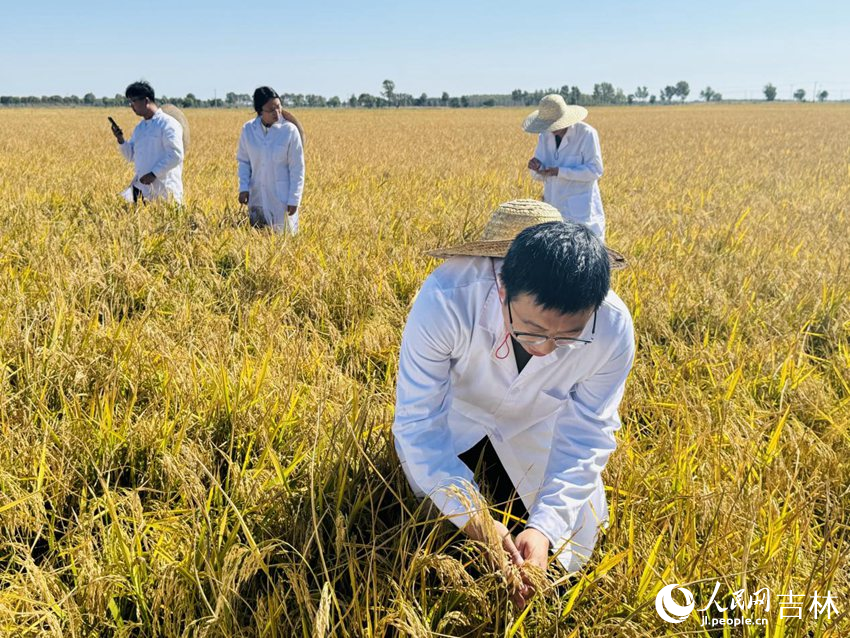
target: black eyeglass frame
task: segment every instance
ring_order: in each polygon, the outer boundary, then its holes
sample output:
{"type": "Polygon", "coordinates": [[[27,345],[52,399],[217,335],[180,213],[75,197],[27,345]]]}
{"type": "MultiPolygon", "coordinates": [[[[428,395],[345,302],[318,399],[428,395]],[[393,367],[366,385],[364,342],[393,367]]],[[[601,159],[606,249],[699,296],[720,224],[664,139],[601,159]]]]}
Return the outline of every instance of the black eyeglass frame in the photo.
{"type": "MultiPolygon", "coordinates": [[[[509,320],[509,330],[511,334],[518,342],[530,345],[541,345],[551,339],[557,348],[573,346],[584,345],[592,343],[593,339],[584,339],[572,337],[551,337],[534,333],[522,332],[517,332],[513,325],[511,305],[509,300],[507,304],[509,320]]],[[[595,309],[592,326],[591,337],[595,336],[595,331],[597,320],[597,311],[595,309]]]]}

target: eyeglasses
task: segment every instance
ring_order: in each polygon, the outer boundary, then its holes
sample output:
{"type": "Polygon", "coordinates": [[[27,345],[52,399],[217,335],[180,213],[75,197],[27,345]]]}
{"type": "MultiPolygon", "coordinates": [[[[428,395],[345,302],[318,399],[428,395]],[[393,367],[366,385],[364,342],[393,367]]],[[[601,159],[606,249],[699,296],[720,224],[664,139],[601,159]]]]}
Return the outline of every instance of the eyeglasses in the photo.
{"type": "MultiPolygon", "coordinates": [[[[511,305],[508,301],[509,329],[511,334],[519,343],[534,346],[543,344],[551,339],[557,348],[576,348],[587,344],[592,343],[593,339],[585,339],[570,337],[551,337],[534,333],[520,332],[515,331],[513,325],[511,305]]],[[[595,336],[595,332],[597,317],[597,310],[594,313],[591,336],[595,336]]]]}
{"type": "Polygon", "coordinates": [[[265,113],[278,113],[282,111],[282,106],[278,105],[276,106],[275,106],[270,109],[269,109],[264,108],[260,110],[265,113]]]}
{"type": "Polygon", "coordinates": [[[132,106],[134,102],[145,100],[148,98],[142,97],[137,97],[135,98],[129,98],[127,102],[128,105],[132,106]]]}

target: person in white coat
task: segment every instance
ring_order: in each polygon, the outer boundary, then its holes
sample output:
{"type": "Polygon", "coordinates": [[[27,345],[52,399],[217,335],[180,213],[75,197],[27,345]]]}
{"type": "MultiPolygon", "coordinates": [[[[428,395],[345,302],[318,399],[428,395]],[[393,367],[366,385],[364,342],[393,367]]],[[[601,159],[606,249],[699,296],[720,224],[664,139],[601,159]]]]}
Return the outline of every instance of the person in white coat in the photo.
{"type": "Polygon", "coordinates": [[[248,207],[251,224],[257,227],[269,226],[278,231],[287,231],[294,234],[298,229],[298,211],[303,193],[305,166],[302,140],[297,126],[283,117],[280,96],[270,87],[260,87],[253,93],[253,102],[257,117],[244,124],[240,137],[237,154],[239,185],[238,201],[248,207]]]}
{"type": "Polygon", "coordinates": [[[558,209],[564,218],[588,225],[593,232],[604,241],[605,229],[605,218],[598,181],[603,176],[603,165],[598,133],[593,127],[583,122],[587,115],[587,109],[577,105],[567,105],[560,94],[551,94],[542,98],[537,109],[524,120],[523,128],[526,132],[539,134],[537,146],[528,166],[534,179],[544,182],[544,201],[558,209]]]}
{"type": "Polygon", "coordinates": [[[601,474],[616,445],[614,434],[620,426],[618,408],[635,353],[632,319],[621,299],[609,289],[611,258],[600,240],[582,225],[563,220],[556,209],[536,200],[518,200],[502,204],[493,214],[480,241],[431,252],[436,257],[450,257],[426,279],[413,304],[402,335],[393,430],[396,452],[412,489],[420,497],[429,497],[438,510],[474,539],[482,540],[480,519],[475,518],[474,504],[482,498],[478,479],[482,479],[494,504],[524,525],[515,538],[501,516],[492,517],[505,549],[516,566],[528,561],[545,570],[550,550],[570,573],[580,570],[596,544],[598,528],[608,516],[601,474]]]}
{"type": "Polygon", "coordinates": [[[178,203],[182,202],[183,193],[182,174],[184,156],[183,131],[179,122],[161,110],[156,103],[154,90],[149,83],[143,81],[130,84],[124,92],[134,113],[143,118],[135,128],[129,141],[125,140],[123,132],[115,123],[112,128],[122,155],[135,166],[135,173],[126,197],[135,202],[142,200],[170,199],[178,203]]]}

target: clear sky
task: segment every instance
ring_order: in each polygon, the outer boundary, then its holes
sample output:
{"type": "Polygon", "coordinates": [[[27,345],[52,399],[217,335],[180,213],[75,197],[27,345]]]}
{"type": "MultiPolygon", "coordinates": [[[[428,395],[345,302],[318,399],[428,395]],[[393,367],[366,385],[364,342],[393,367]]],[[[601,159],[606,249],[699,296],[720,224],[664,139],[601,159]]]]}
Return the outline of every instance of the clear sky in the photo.
{"type": "Polygon", "coordinates": [[[831,99],[850,99],[850,3],[846,0],[720,0],[568,1],[522,2],[443,0],[416,3],[380,1],[340,2],[336,0],[239,4],[222,0],[118,3],[101,0],[4,0],[0,9],[0,95],[114,95],[139,78],[150,80],[158,94],[182,96],[190,92],[203,99],[228,92],[249,93],[258,85],[269,84],[280,92],[346,96],[367,92],[378,95],[383,79],[393,79],[397,91],[417,95],[507,93],[516,88],[530,90],[576,84],[588,94],[595,83],[607,81],[629,93],[645,84],[651,93],[683,79],[690,83],[692,100],[707,84],[728,98],[761,97],[761,88],[770,81],[779,88],[779,98],[790,98],[792,88],[828,90],[831,99]]]}

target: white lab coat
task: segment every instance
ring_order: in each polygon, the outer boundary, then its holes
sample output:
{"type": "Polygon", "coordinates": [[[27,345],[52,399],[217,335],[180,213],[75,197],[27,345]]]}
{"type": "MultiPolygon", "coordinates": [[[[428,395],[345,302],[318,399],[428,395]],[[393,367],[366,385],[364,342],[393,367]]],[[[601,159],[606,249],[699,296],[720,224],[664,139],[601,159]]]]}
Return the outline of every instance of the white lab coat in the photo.
{"type": "MultiPolygon", "coordinates": [[[[396,410],[393,428],[395,446],[405,473],[416,495],[430,497],[439,510],[460,527],[469,520],[470,509],[458,492],[469,498],[470,490],[477,494],[471,470],[457,457],[487,435],[530,515],[527,525],[544,533],[562,563],[571,573],[580,569],[594,548],[599,525],[607,520],[607,506],[601,474],[616,445],[614,433],[620,426],[618,408],[634,355],[632,318],[620,298],[611,290],[599,309],[593,342],[576,350],[558,349],[545,357],[532,357],[519,375],[503,318],[495,274],[501,267],[501,259],[458,257],[447,260],[427,278],[413,305],[403,333],[398,373],[396,410]]],[[[590,338],[590,324],[581,337],[590,338]]]]}
{"type": "Polygon", "coordinates": [[[183,193],[182,174],[184,155],[182,136],[182,127],[176,119],[159,109],[149,120],[142,119],[136,126],[130,139],[119,145],[119,150],[128,161],[134,162],[135,172],[131,185],[139,190],[147,201],[169,197],[178,203],[182,202],[183,193]],[[138,179],[150,172],[154,173],[157,179],[150,185],[142,184],[138,179]]]}
{"type": "Polygon", "coordinates": [[[243,125],[237,153],[239,192],[249,191],[249,208],[260,211],[266,222],[276,230],[288,230],[293,233],[298,231],[298,212],[289,216],[286,209],[288,205],[299,207],[303,191],[305,167],[302,141],[296,126],[282,118],[265,131],[259,116],[243,125]]]}
{"type": "Polygon", "coordinates": [[[593,232],[604,241],[605,220],[598,180],[603,174],[602,154],[597,132],[594,128],[582,121],[569,127],[559,147],[556,146],[554,133],[548,132],[540,133],[534,156],[547,168],[558,168],[558,176],[543,177],[535,171],[530,171],[533,178],[544,183],[544,201],[557,208],[564,218],[588,225],[593,232]]]}

